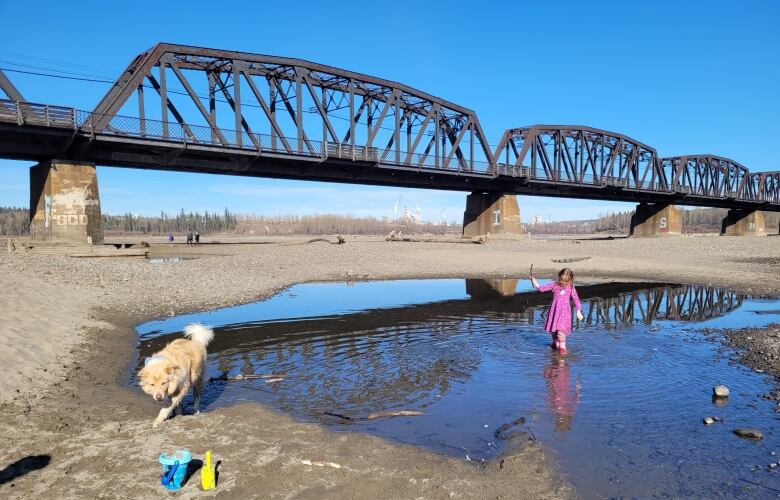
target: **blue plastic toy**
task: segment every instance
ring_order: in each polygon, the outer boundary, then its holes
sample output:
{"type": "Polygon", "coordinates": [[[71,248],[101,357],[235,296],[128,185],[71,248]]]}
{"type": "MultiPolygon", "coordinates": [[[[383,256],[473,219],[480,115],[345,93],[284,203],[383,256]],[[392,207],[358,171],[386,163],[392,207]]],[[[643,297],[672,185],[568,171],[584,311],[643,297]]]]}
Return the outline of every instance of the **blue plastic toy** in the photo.
{"type": "Polygon", "coordinates": [[[170,490],[179,490],[182,486],[187,472],[188,466],[192,458],[192,453],[188,450],[184,449],[176,451],[173,455],[160,454],[159,461],[163,467],[162,471],[161,484],[170,490]]]}
{"type": "Polygon", "coordinates": [[[174,475],[178,469],[179,465],[178,460],[172,466],[168,467],[169,466],[164,466],[164,470],[161,479],[161,485],[168,486],[171,482],[174,475]]]}

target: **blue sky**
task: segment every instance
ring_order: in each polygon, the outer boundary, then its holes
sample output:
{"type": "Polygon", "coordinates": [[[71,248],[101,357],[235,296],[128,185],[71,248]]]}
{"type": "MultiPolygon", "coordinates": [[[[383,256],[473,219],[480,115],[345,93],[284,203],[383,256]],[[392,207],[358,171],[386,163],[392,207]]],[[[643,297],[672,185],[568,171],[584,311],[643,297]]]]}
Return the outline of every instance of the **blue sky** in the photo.
{"type": "MultiPolygon", "coordinates": [[[[780,132],[780,1],[678,1],[441,2],[232,2],[57,2],[0,0],[0,16],[5,22],[0,47],[0,67],[34,71],[57,69],[114,80],[135,55],[161,41],[301,58],[398,81],[475,110],[491,145],[496,143],[506,128],[538,123],[582,124],[624,133],[656,148],[661,156],[706,152],[733,158],[754,171],[779,169],[774,151],[780,132]]],[[[466,193],[241,178],[99,167],[102,208],[106,213],[217,210],[271,214],[335,212],[377,216],[392,215],[395,202],[413,207],[419,204],[427,220],[462,218],[466,193]]],[[[7,73],[28,100],[92,110],[108,85],[7,73]]],[[[523,221],[537,214],[557,220],[594,217],[599,213],[633,208],[627,204],[523,196],[520,200],[523,221]]],[[[0,205],[28,205],[28,163],[0,160],[0,205]]]]}

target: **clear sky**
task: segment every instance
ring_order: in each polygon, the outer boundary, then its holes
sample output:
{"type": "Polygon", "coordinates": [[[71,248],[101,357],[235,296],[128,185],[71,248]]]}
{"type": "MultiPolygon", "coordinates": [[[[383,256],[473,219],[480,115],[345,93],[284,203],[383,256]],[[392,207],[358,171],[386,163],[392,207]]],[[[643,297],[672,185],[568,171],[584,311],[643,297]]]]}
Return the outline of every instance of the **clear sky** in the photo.
{"type": "MultiPolygon", "coordinates": [[[[568,1],[546,2],[515,1],[271,2],[143,2],[0,0],[3,35],[0,39],[0,67],[31,71],[65,71],[113,81],[135,55],[160,41],[302,58],[401,82],[475,110],[491,145],[496,143],[506,128],[538,123],[582,124],[624,133],[656,148],[661,156],[706,152],[733,158],[754,171],[780,169],[776,155],[780,126],[780,1],[568,1]]],[[[106,213],[217,210],[271,214],[339,213],[392,215],[395,201],[412,208],[419,204],[427,220],[462,218],[466,193],[241,178],[99,167],[102,208],[106,213]]],[[[107,84],[60,80],[7,72],[27,100],[92,110],[107,89],[107,84]]],[[[627,204],[523,196],[520,200],[523,221],[537,214],[559,220],[593,217],[602,212],[634,208],[627,204]]],[[[0,205],[28,206],[28,163],[0,160],[0,205]]]]}

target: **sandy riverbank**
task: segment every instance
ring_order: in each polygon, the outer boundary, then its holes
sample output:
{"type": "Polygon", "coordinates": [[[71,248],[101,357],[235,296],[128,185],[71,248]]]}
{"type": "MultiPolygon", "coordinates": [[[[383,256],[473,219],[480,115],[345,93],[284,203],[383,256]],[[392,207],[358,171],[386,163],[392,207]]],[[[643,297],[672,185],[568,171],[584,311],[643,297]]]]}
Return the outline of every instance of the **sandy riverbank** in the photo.
{"type": "MultiPolygon", "coordinates": [[[[304,239],[257,240],[268,244],[205,245],[197,248],[152,246],[153,257],[190,256],[198,258],[154,266],[141,259],[77,259],[20,251],[0,254],[2,328],[0,362],[5,368],[0,390],[4,418],[0,428],[8,444],[0,452],[0,467],[34,455],[51,456],[49,465],[0,486],[14,495],[99,496],[158,497],[156,455],[164,446],[187,446],[199,453],[211,446],[223,461],[223,481],[217,493],[232,496],[393,496],[566,497],[574,493],[557,475],[554,466],[536,443],[486,468],[363,435],[328,432],[317,425],[301,423],[257,405],[244,405],[171,421],[157,432],[150,425],[156,406],[139,392],[122,386],[134,352],[133,325],[145,320],[262,299],[292,284],[309,281],[430,277],[476,277],[525,276],[532,262],[539,277],[569,265],[582,277],[643,279],[731,286],[749,293],[780,294],[780,239],[700,236],[663,239],[565,240],[493,240],[484,245],[385,242],[379,238],[347,238],[347,245],[290,244],[304,239]],[[342,469],[322,468],[300,464],[302,459],[337,462],[342,469]],[[590,258],[572,264],[557,264],[551,259],[590,258]]],[[[184,496],[197,494],[196,480],[186,487],[184,496]]]]}

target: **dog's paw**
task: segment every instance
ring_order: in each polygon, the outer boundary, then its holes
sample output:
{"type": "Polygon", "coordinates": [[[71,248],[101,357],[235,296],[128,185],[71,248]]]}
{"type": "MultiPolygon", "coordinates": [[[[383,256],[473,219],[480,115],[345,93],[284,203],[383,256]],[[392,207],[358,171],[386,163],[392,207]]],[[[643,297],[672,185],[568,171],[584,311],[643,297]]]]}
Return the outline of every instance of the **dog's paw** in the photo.
{"type": "Polygon", "coordinates": [[[156,419],[153,423],[153,428],[158,428],[163,424],[164,420],[165,419],[156,419]]]}

